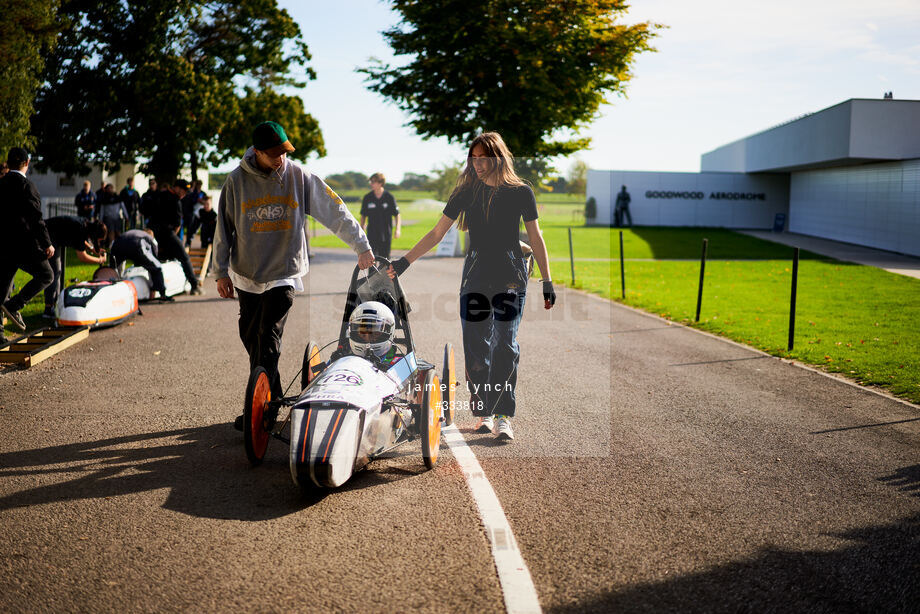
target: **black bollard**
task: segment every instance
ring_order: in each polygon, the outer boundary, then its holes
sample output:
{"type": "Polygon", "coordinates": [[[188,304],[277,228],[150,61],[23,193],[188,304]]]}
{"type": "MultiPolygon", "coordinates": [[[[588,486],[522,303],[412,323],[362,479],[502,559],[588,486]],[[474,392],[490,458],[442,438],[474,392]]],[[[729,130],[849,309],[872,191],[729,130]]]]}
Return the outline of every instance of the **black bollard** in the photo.
{"type": "Polygon", "coordinates": [[[625,276],[624,259],[623,236],[623,232],[619,230],[620,261],[621,277],[621,287],[622,297],[625,301],[625,276]]]}
{"type": "Polygon", "coordinates": [[[708,239],[704,238],[702,242],[702,249],[700,267],[699,285],[698,292],[698,296],[695,321],[699,322],[700,318],[705,268],[706,259],[707,255],[708,239]]]}
{"type": "Polygon", "coordinates": [[[799,258],[799,254],[800,250],[797,246],[794,250],[792,275],[791,290],[790,318],[789,323],[788,351],[792,351],[794,344],[795,317],[796,307],[797,285],[797,281],[799,258]]]}

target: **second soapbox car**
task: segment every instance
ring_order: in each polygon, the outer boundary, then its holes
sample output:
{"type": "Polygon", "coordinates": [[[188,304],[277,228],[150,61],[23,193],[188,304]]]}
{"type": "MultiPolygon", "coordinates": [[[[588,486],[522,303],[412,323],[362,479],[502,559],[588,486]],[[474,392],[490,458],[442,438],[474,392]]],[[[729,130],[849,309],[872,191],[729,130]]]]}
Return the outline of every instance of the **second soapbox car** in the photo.
{"type": "Polygon", "coordinates": [[[408,319],[409,307],[398,280],[387,276],[388,259],[377,257],[375,264],[364,272],[355,267],[347,294],[341,327],[335,349],[327,361],[322,360],[319,347],[311,341],[306,346],[300,378],[300,391],[295,395],[272,400],[270,380],[264,368],[256,367],[250,375],[244,403],[243,426],[246,455],[253,465],[262,463],[270,439],[275,438],[289,444],[289,464],[293,481],[306,490],[313,485],[329,488],[341,486],[359,469],[375,458],[409,441],[420,439],[424,464],[430,469],[437,463],[442,425],[451,425],[454,417],[456,382],[454,352],[450,342],[444,346],[444,362],[438,374],[435,365],[418,358],[408,319]],[[397,356],[386,365],[374,355],[359,356],[352,353],[348,334],[350,317],[358,304],[375,300],[389,307],[395,318],[393,345],[397,356]]]}

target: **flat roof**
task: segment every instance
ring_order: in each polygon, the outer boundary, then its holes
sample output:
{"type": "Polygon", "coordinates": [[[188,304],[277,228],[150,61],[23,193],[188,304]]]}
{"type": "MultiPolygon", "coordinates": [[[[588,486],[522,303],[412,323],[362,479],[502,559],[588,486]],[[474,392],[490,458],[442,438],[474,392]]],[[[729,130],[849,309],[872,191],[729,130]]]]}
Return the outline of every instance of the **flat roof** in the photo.
{"type": "Polygon", "coordinates": [[[705,172],[781,172],[920,158],[920,101],[889,99],[851,99],[832,106],[803,116],[724,145],[701,156],[701,170],[705,172]]]}

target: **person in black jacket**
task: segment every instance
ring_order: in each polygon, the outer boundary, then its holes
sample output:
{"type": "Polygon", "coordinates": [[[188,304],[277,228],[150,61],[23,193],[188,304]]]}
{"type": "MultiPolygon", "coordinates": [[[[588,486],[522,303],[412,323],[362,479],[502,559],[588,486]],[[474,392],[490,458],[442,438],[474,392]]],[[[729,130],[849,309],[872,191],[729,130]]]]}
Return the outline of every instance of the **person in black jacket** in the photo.
{"type": "Polygon", "coordinates": [[[14,146],[9,152],[7,160],[10,171],[0,179],[0,256],[0,286],[2,311],[21,330],[25,330],[25,323],[19,311],[36,295],[53,281],[53,273],[48,261],[55,253],[48,231],[42,218],[40,194],[30,180],[26,178],[30,157],[26,150],[14,146]],[[16,296],[7,299],[15,274],[20,268],[32,276],[16,296]]]}
{"type": "Polygon", "coordinates": [[[77,194],[74,202],[79,216],[88,219],[92,219],[96,214],[96,193],[91,190],[92,183],[88,180],[83,183],[83,190],[77,194]]]}
{"type": "Polygon", "coordinates": [[[128,215],[128,219],[127,224],[130,229],[139,228],[138,218],[137,220],[141,198],[138,192],[134,188],[134,178],[129,176],[125,186],[120,193],[120,199],[124,205],[128,215]]]}
{"type": "Polygon", "coordinates": [[[161,261],[174,259],[179,261],[191,286],[191,294],[203,294],[194,272],[189,257],[177,235],[182,223],[182,215],[180,197],[176,192],[180,192],[187,184],[179,179],[177,187],[170,189],[164,181],[159,184],[160,190],[147,202],[147,208],[144,214],[148,219],[148,227],[154,232],[159,250],[158,256],[161,261]]]}

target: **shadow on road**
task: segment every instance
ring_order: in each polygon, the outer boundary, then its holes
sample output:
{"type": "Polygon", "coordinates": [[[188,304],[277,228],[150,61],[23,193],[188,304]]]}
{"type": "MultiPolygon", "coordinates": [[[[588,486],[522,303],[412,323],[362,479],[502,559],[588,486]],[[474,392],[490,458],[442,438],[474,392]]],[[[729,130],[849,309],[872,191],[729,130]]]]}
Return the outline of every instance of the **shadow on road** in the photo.
{"type": "MultiPolygon", "coordinates": [[[[15,452],[0,453],[0,479],[33,475],[42,485],[0,497],[0,510],[72,500],[104,498],[169,488],[165,508],[198,517],[258,521],[281,517],[307,508],[321,501],[333,491],[314,489],[300,490],[292,482],[286,458],[287,449],[283,443],[272,441],[263,466],[252,468],[245,456],[241,434],[226,423],[208,426],[157,432],[15,452]]],[[[376,465],[357,473],[341,490],[346,491],[373,487],[424,473],[424,467],[419,463],[418,469],[376,465]]]]}
{"type": "MultiPolygon", "coordinates": [[[[892,475],[881,478],[878,480],[890,486],[897,487],[899,491],[909,493],[913,496],[920,497],[920,464],[900,468],[892,475]]],[[[920,610],[920,604],[917,609],[920,610]]]]}
{"type": "Polygon", "coordinates": [[[748,559],[736,561],[702,572],[630,587],[571,605],[545,609],[546,613],[593,612],[714,612],[718,613],[757,612],[918,612],[920,594],[920,513],[894,523],[854,530],[834,536],[851,542],[843,548],[831,551],[789,551],[778,549],[765,549],[748,559]]]}

